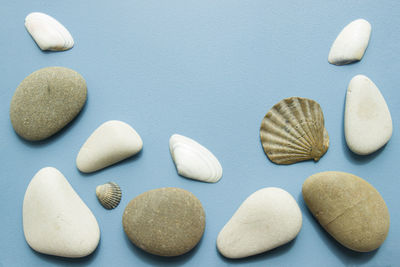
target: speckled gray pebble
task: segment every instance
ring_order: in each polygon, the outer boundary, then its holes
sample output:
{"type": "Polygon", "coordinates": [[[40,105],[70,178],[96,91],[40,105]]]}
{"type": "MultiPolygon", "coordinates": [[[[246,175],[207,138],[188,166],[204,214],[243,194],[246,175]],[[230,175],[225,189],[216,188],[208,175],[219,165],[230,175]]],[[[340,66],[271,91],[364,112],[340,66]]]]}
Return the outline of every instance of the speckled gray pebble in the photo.
{"type": "Polygon", "coordinates": [[[86,82],[80,74],[73,70],[62,67],[48,67],[36,71],[25,78],[20,84],[16,90],[12,99],[10,107],[10,119],[15,131],[23,138],[30,141],[37,141],[45,139],[53,135],[59,131],[77,116],[86,102],[87,94],[86,82]]]}
{"type": "Polygon", "coordinates": [[[161,256],[179,256],[193,249],[200,240],[204,232],[205,226],[205,214],[201,203],[191,192],[178,188],[161,188],[146,192],[131,200],[125,209],[122,220],[125,233],[134,244],[149,253],[161,256]]]}

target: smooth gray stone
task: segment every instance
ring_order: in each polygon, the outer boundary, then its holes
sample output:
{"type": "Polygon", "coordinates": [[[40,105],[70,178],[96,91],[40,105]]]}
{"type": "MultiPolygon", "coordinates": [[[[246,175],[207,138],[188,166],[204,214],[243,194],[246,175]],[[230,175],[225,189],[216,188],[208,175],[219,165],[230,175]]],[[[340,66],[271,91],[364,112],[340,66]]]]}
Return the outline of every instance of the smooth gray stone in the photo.
{"type": "Polygon", "coordinates": [[[193,249],[200,240],[203,235],[205,227],[205,214],[202,206],[199,200],[190,192],[186,190],[178,188],[162,188],[148,191],[131,200],[124,211],[122,222],[124,230],[129,239],[137,246],[149,253],[161,256],[179,256],[193,249]]]}
{"type": "Polygon", "coordinates": [[[20,84],[16,90],[12,99],[10,107],[10,118],[15,131],[23,138],[30,141],[37,141],[45,139],[53,135],[59,131],[75,118],[81,110],[86,102],[87,94],[86,82],[80,74],[73,70],[62,67],[48,67],[36,71],[25,78],[20,84]]]}

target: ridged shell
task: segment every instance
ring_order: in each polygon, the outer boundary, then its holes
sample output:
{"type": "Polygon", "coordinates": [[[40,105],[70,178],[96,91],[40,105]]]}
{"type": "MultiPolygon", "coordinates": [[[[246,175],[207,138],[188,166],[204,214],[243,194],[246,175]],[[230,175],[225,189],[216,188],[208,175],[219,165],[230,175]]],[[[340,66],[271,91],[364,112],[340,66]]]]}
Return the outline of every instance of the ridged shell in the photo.
{"type": "Polygon", "coordinates": [[[119,204],[121,199],[121,190],[118,184],[117,184],[113,182],[108,182],[108,183],[101,185],[97,186],[96,189],[96,194],[99,201],[105,209],[112,209],[116,208],[119,204]]]}
{"type": "Polygon", "coordinates": [[[319,104],[313,100],[299,97],[290,97],[283,100],[276,104],[272,108],[265,116],[262,122],[260,130],[260,134],[262,145],[266,154],[271,161],[278,164],[290,164],[306,160],[313,159],[317,161],[325,154],[329,146],[329,139],[328,134],[324,126],[324,119],[322,110],[319,104]]]}
{"type": "Polygon", "coordinates": [[[177,169],[178,173],[182,176],[200,181],[213,183],[219,181],[222,176],[222,168],[217,158],[206,148],[190,138],[181,135],[175,134],[171,136],[169,143],[170,152],[177,169]]]}
{"type": "Polygon", "coordinates": [[[70,33],[62,24],[52,17],[46,14],[38,12],[33,12],[28,15],[25,19],[25,26],[28,31],[37,44],[40,48],[42,50],[60,51],[67,50],[73,47],[74,41],[70,33]]]}

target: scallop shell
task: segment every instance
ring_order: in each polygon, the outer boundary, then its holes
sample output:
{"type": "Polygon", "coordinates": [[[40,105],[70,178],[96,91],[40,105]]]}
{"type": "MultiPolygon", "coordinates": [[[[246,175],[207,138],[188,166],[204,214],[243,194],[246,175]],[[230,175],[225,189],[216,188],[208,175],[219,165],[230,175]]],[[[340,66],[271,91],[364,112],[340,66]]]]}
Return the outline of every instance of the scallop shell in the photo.
{"type": "Polygon", "coordinates": [[[324,126],[324,119],[322,109],[318,103],[309,99],[298,97],[290,97],[283,100],[276,104],[272,108],[265,116],[262,122],[260,130],[260,134],[262,145],[266,154],[271,161],[278,164],[290,164],[306,160],[313,159],[317,161],[325,154],[329,146],[329,139],[328,134],[324,126]]]}
{"type": "Polygon", "coordinates": [[[213,183],[219,181],[222,176],[222,168],[217,158],[206,148],[190,138],[181,135],[175,134],[171,136],[169,143],[170,152],[177,169],[178,173],[182,176],[192,179],[213,183]]]}
{"type": "Polygon", "coordinates": [[[121,190],[118,184],[117,184],[113,182],[108,182],[108,183],[101,185],[97,186],[96,189],[96,194],[98,199],[104,208],[108,209],[112,209],[116,208],[119,204],[121,199],[121,190]]]}
{"type": "Polygon", "coordinates": [[[70,33],[62,24],[52,17],[46,14],[38,12],[33,12],[28,15],[25,19],[25,26],[26,28],[41,50],[45,50],[60,51],[67,50],[73,47],[74,41],[70,33]]]}

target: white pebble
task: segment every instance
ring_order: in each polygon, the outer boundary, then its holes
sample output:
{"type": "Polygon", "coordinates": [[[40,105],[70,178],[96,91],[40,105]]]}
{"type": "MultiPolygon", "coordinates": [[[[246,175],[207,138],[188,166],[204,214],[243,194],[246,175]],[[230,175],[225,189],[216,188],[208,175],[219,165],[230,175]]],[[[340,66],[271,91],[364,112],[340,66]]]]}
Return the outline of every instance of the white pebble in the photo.
{"type": "Polygon", "coordinates": [[[361,60],[364,54],[369,42],[371,33],[371,26],[369,22],[363,19],[357,19],[348,24],[340,33],[332,45],[329,54],[328,59],[329,63],[336,65],[343,65],[351,63],[357,61],[361,60]]]}
{"type": "Polygon", "coordinates": [[[23,206],[23,226],[25,238],[30,247],[38,252],[50,255],[74,258],[84,257],[92,253],[98,245],[100,237],[100,230],[96,219],[93,214],[74,190],[63,175],[63,174],[56,169],[51,167],[47,167],[40,170],[33,178],[27,188],[24,199],[23,206]]]}
{"type": "Polygon", "coordinates": [[[346,96],[344,123],[345,136],[348,147],[355,153],[361,155],[366,155],[374,152],[386,144],[392,136],[392,120],[386,101],[377,87],[369,78],[363,75],[357,75],[350,81],[346,96]]]}
{"type": "Polygon", "coordinates": [[[131,126],[124,122],[115,120],[111,120],[104,123],[95,130],[83,145],[80,150],[76,159],[76,163],[79,170],[86,173],[93,172],[99,170],[123,160],[136,154],[142,149],[143,145],[142,139],[139,135],[131,126]]]}
{"type": "Polygon", "coordinates": [[[284,190],[279,188],[269,187],[257,191],[248,197],[242,204],[233,216],[223,228],[219,234],[217,240],[217,247],[220,253],[228,258],[241,258],[250,256],[265,252],[287,243],[294,239],[298,234],[302,225],[302,215],[299,207],[296,201],[289,193],[284,190]]]}

